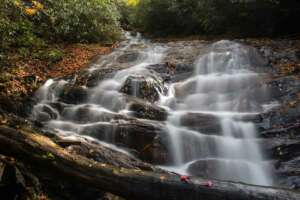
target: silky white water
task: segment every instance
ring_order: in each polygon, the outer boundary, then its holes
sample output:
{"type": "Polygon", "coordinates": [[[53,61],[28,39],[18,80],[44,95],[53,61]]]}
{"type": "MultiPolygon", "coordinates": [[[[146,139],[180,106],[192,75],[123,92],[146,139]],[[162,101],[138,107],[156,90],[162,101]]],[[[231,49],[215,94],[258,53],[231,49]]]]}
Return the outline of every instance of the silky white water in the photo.
{"type": "MultiPolygon", "coordinates": [[[[239,44],[228,41],[221,41],[207,47],[207,52],[195,60],[193,75],[182,81],[166,85],[168,89],[167,94],[161,93],[157,105],[166,108],[169,112],[168,120],[164,123],[169,137],[168,147],[171,153],[172,166],[163,166],[163,168],[183,174],[190,174],[190,167],[197,164],[210,168],[210,174],[207,178],[213,178],[237,181],[261,185],[271,185],[272,181],[263,161],[263,156],[258,144],[255,125],[251,122],[243,120],[243,116],[250,116],[261,112],[265,109],[261,102],[268,94],[267,90],[259,84],[261,80],[262,74],[255,73],[252,69],[253,65],[249,49],[239,44]],[[193,124],[193,128],[183,121],[190,116],[192,120],[205,119],[193,124]],[[211,120],[216,129],[202,127],[203,123],[210,123],[206,118],[211,120]]],[[[65,85],[69,84],[70,80],[49,80],[37,91],[38,104],[33,108],[32,117],[39,121],[40,114],[46,111],[52,113],[52,119],[44,123],[48,127],[54,129],[57,133],[66,137],[79,137],[90,138],[86,134],[87,130],[91,130],[100,125],[104,127],[112,124],[114,116],[128,116],[127,103],[120,89],[129,76],[142,76],[151,79],[155,78],[146,67],[161,63],[168,49],[168,44],[156,44],[142,39],[140,35],[133,37],[127,35],[127,40],[121,44],[119,48],[109,55],[103,57],[88,70],[90,74],[99,69],[108,69],[112,67],[120,56],[134,50],[139,52],[139,58],[121,69],[111,77],[100,81],[95,87],[87,88],[88,98],[86,102],[77,105],[71,104],[66,105],[61,115],[55,106],[59,101],[58,97],[65,85]]],[[[114,127],[103,130],[106,143],[101,143],[121,152],[127,151],[115,145],[112,137],[114,127]]],[[[139,97],[139,86],[138,82],[133,81],[131,86],[133,89],[131,96],[139,97]]],[[[201,166],[199,172],[201,176],[205,176],[201,171],[201,166]]]]}
{"type": "Polygon", "coordinates": [[[171,140],[170,145],[175,165],[171,169],[182,173],[183,169],[187,172],[188,163],[198,162],[213,167],[211,174],[214,178],[238,181],[261,185],[271,185],[270,176],[267,171],[264,163],[261,151],[257,143],[255,126],[250,122],[243,122],[238,116],[255,114],[263,110],[258,100],[267,95],[267,91],[262,87],[256,88],[255,93],[257,100],[248,97],[246,92],[248,88],[252,88],[260,82],[261,75],[251,71],[251,64],[248,50],[241,45],[230,41],[221,41],[212,45],[208,53],[201,56],[195,63],[195,68],[194,75],[185,81],[172,84],[169,96],[162,98],[162,103],[173,108],[167,124],[171,140]],[[213,133],[199,132],[192,130],[181,124],[181,117],[192,112],[204,115],[214,115],[219,122],[221,129],[219,133],[213,133]]]}
{"type": "MultiPolygon", "coordinates": [[[[123,98],[123,94],[119,91],[125,80],[131,75],[140,76],[147,76],[148,71],[146,66],[158,63],[162,60],[164,51],[168,48],[163,45],[155,45],[142,38],[139,33],[135,36],[131,36],[127,31],[125,34],[126,40],[119,45],[119,47],[110,54],[101,58],[87,70],[90,74],[99,69],[103,70],[108,69],[118,64],[117,59],[130,51],[138,51],[139,56],[137,60],[128,64],[122,68],[112,77],[99,82],[97,86],[88,89],[88,100],[82,104],[76,105],[59,102],[59,97],[63,91],[63,88],[74,80],[59,80],[49,79],[36,93],[38,104],[33,107],[32,114],[33,119],[44,123],[46,127],[53,129],[62,137],[67,138],[82,140],[86,139],[96,141],[113,149],[129,155],[127,151],[113,144],[112,136],[113,132],[110,130],[106,133],[109,143],[104,141],[98,141],[92,137],[86,135],[87,129],[91,130],[100,125],[110,125],[114,116],[122,115],[126,115],[131,112],[127,110],[127,103],[123,98]],[[56,118],[49,120],[42,120],[41,117],[46,113],[51,113],[51,118],[56,118]],[[62,114],[59,113],[56,105],[66,106],[63,110],[62,114]],[[81,119],[79,115],[83,112],[89,119],[81,119]]],[[[137,95],[138,85],[134,85],[135,90],[132,95],[137,95]]]]}

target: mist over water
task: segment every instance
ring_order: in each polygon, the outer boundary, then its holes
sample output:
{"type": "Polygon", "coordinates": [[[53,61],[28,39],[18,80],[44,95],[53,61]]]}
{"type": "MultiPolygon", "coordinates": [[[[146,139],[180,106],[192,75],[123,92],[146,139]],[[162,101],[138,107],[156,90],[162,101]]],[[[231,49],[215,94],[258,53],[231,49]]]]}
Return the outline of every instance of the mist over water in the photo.
{"type": "MultiPolygon", "coordinates": [[[[264,111],[263,103],[267,97],[268,92],[260,83],[263,74],[257,73],[253,70],[259,62],[259,58],[252,49],[231,41],[221,41],[208,46],[205,54],[200,55],[195,62],[193,75],[182,81],[164,85],[169,90],[164,94],[165,88],[156,88],[160,93],[160,100],[156,102],[158,106],[168,108],[169,116],[165,124],[169,139],[168,147],[171,152],[172,166],[164,166],[163,168],[183,174],[194,174],[210,178],[238,181],[261,185],[272,185],[272,180],[263,160],[263,155],[258,144],[255,125],[251,122],[242,120],[246,117],[252,116],[264,111]]],[[[111,68],[118,58],[127,52],[138,47],[139,55],[138,59],[116,72],[112,78],[107,78],[91,88],[86,88],[89,97],[86,102],[75,105],[71,104],[67,105],[62,115],[58,111],[54,104],[59,102],[59,95],[63,89],[71,80],[49,80],[36,92],[39,103],[33,108],[32,117],[39,120],[40,114],[47,110],[56,115],[50,120],[45,122],[46,126],[55,130],[61,135],[68,137],[90,137],[85,134],[87,130],[91,130],[100,125],[108,128],[101,131],[105,132],[105,137],[102,143],[114,149],[124,152],[123,148],[115,146],[113,139],[113,119],[129,116],[128,104],[120,90],[128,76],[143,77],[150,81],[159,79],[158,75],[152,73],[147,67],[151,65],[161,63],[168,48],[166,44],[156,44],[142,39],[140,35],[133,37],[127,35],[128,40],[122,43],[120,47],[109,55],[103,57],[93,66],[89,70],[89,74],[98,69],[106,69],[111,68]],[[85,119],[78,117],[84,113],[85,119]]],[[[140,86],[138,81],[131,81],[131,96],[139,97],[140,86]]]]}

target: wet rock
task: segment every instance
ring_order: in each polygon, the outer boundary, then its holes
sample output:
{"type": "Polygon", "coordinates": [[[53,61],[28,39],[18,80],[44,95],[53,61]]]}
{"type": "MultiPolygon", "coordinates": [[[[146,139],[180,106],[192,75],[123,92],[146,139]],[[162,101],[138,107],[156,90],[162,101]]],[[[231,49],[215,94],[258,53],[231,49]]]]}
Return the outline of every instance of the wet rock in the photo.
{"type": "Polygon", "coordinates": [[[220,123],[220,119],[217,117],[213,115],[205,114],[193,113],[189,113],[184,115],[183,115],[180,120],[182,125],[189,128],[193,130],[195,130],[201,133],[207,134],[211,134],[220,135],[221,133],[222,128],[220,123]]]}
{"type": "Polygon", "coordinates": [[[45,104],[38,104],[40,105],[36,105],[34,109],[33,114],[35,118],[42,122],[44,122],[56,119],[59,117],[59,113],[53,108],[49,105],[45,104]]]}
{"type": "Polygon", "coordinates": [[[56,113],[55,110],[51,107],[47,105],[42,105],[41,111],[48,114],[51,118],[52,119],[57,119],[58,117],[57,111],[56,113]]]}
{"type": "Polygon", "coordinates": [[[246,42],[249,44],[256,47],[259,51],[261,55],[265,58],[270,66],[271,71],[270,69],[271,74],[276,74],[280,72],[280,66],[278,69],[278,66],[283,65],[289,65],[291,64],[296,65],[299,60],[297,56],[297,52],[299,48],[299,41],[295,40],[294,41],[288,40],[282,39],[284,40],[251,40],[251,39],[246,42]]]}
{"type": "Polygon", "coordinates": [[[281,156],[283,153],[281,149],[282,146],[287,146],[295,144],[296,140],[292,139],[280,138],[275,138],[269,139],[271,138],[265,139],[265,138],[263,139],[259,139],[258,138],[257,143],[260,147],[264,153],[265,158],[268,159],[278,160],[282,158],[281,156]]]}
{"type": "Polygon", "coordinates": [[[85,74],[81,79],[84,79],[84,83],[85,83],[87,87],[94,87],[98,85],[100,81],[110,78],[112,78],[117,70],[117,68],[107,68],[103,69],[97,69],[91,72],[85,74]]]}
{"type": "Polygon", "coordinates": [[[81,130],[81,134],[91,136],[103,141],[114,144],[120,147],[127,149],[132,149],[136,151],[136,156],[141,159],[148,162],[153,163],[166,163],[168,158],[170,158],[169,154],[167,151],[167,136],[164,129],[161,125],[142,122],[142,121],[133,120],[131,121],[116,121],[109,123],[98,123],[90,126],[86,126],[81,130]]]}
{"type": "Polygon", "coordinates": [[[243,174],[243,178],[244,177],[248,178],[248,181],[251,182],[251,178],[252,176],[249,171],[247,171],[248,168],[247,163],[244,163],[232,160],[212,159],[208,159],[204,160],[199,160],[194,162],[189,166],[187,170],[190,175],[195,176],[199,176],[201,177],[213,179],[238,181],[240,173],[238,172],[243,171],[247,174],[243,174]],[[230,164],[230,162],[239,162],[234,164],[230,164]]]}
{"type": "Polygon", "coordinates": [[[57,113],[61,113],[66,109],[64,108],[69,108],[71,105],[61,102],[49,102],[48,105],[57,111],[59,112],[57,113]]]}
{"type": "Polygon", "coordinates": [[[176,64],[168,62],[167,62],[163,64],[156,64],[148,66],[147,68],[155,71],[160,74],[170,74],[174,75],[183,73],[192,72],[194,71],[194,67],[193,64],[189,64],[183,63],[176,64]]]}
{"type": "Polygon", "coordinates": [[[278,128],[282,128],[299,124],[300,110],[300,102],[296,101],[289,101],[291,102],[286,102],[286,104],[278,106],[278,107],[268,112],[262,114],[262,117],[266,126],[265,127],[264,131],[278,128]]]}
{"type": "Polygon", "coordinates": [[[35,115],[37,120],[38,118],[40,122],[46,122],[51,120],[51,118],[49,114],[42,112],[40,113],[39,113],[35,115]]]}
{"type": "Polygon", "coordinates": [[[280,145],[276,145],[271,152],[273,152],[273,156],[281,161],[290,161],[296,158],[300,158],[300,142],[294,142],[296,141],[289,143],[286,141],[280,145]]]}
{"type": "Polygon", "coordinates": [[[283,186],[287,186],[292,189],[300,189],[300,172],[299,168],[300,162],[300,157],[297,158],[290,161],[281,162],[283,161],[278,161],[276,165],[276,170],[274,171],[276,179],[276,182],[278,182],[278,184],[283,186]]]}
{"type": "Polygon", "coordinates": [[[300,139],[300,123],[294,123],[292,124],[285,126],[287,127],[282,127],[274,128],[266,130],[260,132],[260,136],[264,138],[285,138],[296,139],[300,139]]]}
{"type": "Polygon", "coordinates": [[[103,122],[108,122],[112,120],[127,119],[129,118],[125,116],[117,113],[109,112],[111,111],[101,109],[101,108],[94,105],[86,104],[87,105],[83,105],[72,107],[68,107],[63,110],[61,114],[64,120],[71,121],[79,122],[82,123],[103,122]]]}
{"type": "MultiPolygon", "coordinates": [[[[227,118],[220,118],[216,116],[211,114],[192,113],[188,113],[186,114],[185,114],[180,117],[180,121],[181,125],[189,128],[189,129],[197,131],[203,134],[214,135],[222,135],[222,120],[227,118]]],[[[243,122],[252,122],[257,124],[258,125],[260,124],[262,119],[261,119],[260,115],[252,115],[248,115],[238,116],[234,116],[230,118],[232,119],[243,122]]],[[[239,131],[233,133],[235,137],[243,137],[240,133],[239,131]]]]}
{"type": "Polygon", "coordinates": [[[219,177],[223,175],[219,173],[219,171],[218,160],[202,160],[192,163],[188,168],[188,173],[194,176],[197,176],[209,178],[221,178],[219,177]]]}
{"type": "Polygon", "coordinates": [[[133,111],[129,114],[132,116],[137,118],[150,119],[150,120],[165,121],[167,118],[168,114],[166,110],[160,107],[150,103],[137,98],[128,97],[127,100],[129,102],[127,106],[130,111],[133,111]]]}
{"type": "Polygon", "coordinates": [[[147,100],[151,102],[155,102],[155,101],[159,100],[160,93],[164,92],[164,87],[162,79],[160,79],[157,75],[153,74],[153,76],[144,76],[140,75],[130,76],[128,77],[123,85],[120,90],[120,92],[136,97],[147,100]]]}
{"type": "Polygon", "coordinates": [[[171,80],[171,76],[170,71],[168,68],[167,64],[165,63],[161,64],[155,64],[147,66],[147,69],[152,70],[159,74],[161,78],[165,81],[169,81],[171,80]]]}
{"type": "Polygon", "coordinates": [[[88,97],[88,92],[86,88],[79,86],[65,86],[61,94],[60,95],[60,100],[63,102],[70,104],[75,104],[82,103],[86,101],[88,97]]]}
{"type": "Polygon", "coordinates": [[[271,159],[275,161],[274,168],[274,172],[275,180],[276,184],[278,184],[282,186],[291,188],[295,189],[299,189],[300,177],[299,167],[300,165],[300,150],[299,152],[300,147],[299,138],[300,138],[299,131],[299,123],[295,122],[285,127],[278,126],[277,128],[274,127],[271,129],[261,132],[261,136],[268,139],[265,139],[261,146],[266,154],[267,158],[271,159]]]}
{"type": "Polygon", "coordinates": [[[285,101],[287,100],[296,93],[300,91],[300,81],[298,77],[294,75],[289,75],[291,76],[287,76],[276,78],[268,82],[268,89],[270,92],[271,97],[273,100],[280,101],[285,101]]]}
{"type": "Polygon", "coordinates": [[[118,57],[117,60],[120,63],[126,63],[133,62],[137,61],[140,55],[138,52],[130,52],[126,53],[118,57]]]}
{"type": "Polygon", "coordinates": [[[162,74],[169,74],[169,70],[167,64],[165,63],[161,64],[155,64],[147,66],[147,67],[149,70],[153,70],[159,74],[161,75],[162,74]]]}
{"type": "Polygon", "coordinates": [[[166,54],[163,61],[165,62],[169,62],[175,64],[176,66],[179,64],[185,64],[190,65],[194,63],[198,56],[204,53],[205,47],[209,42],[196,40],[192,40],[194,41],[183,41],[169,42],[168,45],[170,47],[166,52],[166,54]]]}
{"type": "Polygon", "coordinates": [[[182,63],[176,64],[170,63],[175,67],[173,68],[169,68],[171,67],[167,64],[171,62],[167,62],[163,64],[157,64],[148,66],[147,68],[156,72],[161,76],[164,81],[169,82],[175,82],[182,81],[190,77],[193,73],[194,69],[194,65],[192,64],[188,64],[182,63]]]}

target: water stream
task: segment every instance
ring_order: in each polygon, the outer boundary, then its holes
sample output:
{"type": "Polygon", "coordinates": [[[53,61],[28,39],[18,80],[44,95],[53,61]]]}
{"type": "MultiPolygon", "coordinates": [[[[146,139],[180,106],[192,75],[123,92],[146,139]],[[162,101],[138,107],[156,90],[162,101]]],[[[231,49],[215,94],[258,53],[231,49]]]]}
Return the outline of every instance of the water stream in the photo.
{"type": "Polygon", "coordinates": [[[205,169],[210,168],[209,173],[216,178],[246,182],[256,184],[267,185],[271,184],[270,176],[267,172],[256,138],[256,130],[254,124],[243,121],[243,116],[250,116],[263,111],[260,100],[265,99],[268,93],[265,88],[258,84],[260,80],[260,75],[251,71],[250,53],[248,49],[239,44],[228,41],[220,41],[212,45],[208,53],[200,57],[195,63],[194,75],[183,82],[172,84],[169,97],[164,99],[162,103],[166,105],[172,105],[174,111],[170,115],[167,125],[171,139],[171,146],[176,166],[170,168],[182,173],[193,169],[192,164],[203,171],[199,175],[207,175],[205,169]],[[220,131],[211,133],[204,129],[199,132],[192,130],[181,124],[182,117],[192,114],[202,116],[214,116],[220,123],[212,123],[219,127],[220,131]],[[244,92],[249,92],[248,88],[254,88],[252,96],[244,92]]]}
{"type": "MultiPolygon", "coordinates": [[[[155,104],[168,109],[169,117],[164,124],[170,141],[168,147],[171,153],[172,166],[161,166],[163,168],[183,174],[190,174],[220,179],[238,181],[262,185],[271,185],[272,181],[259,146],[255,126],[248,118],[254,117],[265,109],[264,103],[268,92],[260,83],[263,75],[252,70],[253,62],[251,52],[246,46],[230,41],[221,41],[208,46],[204,54],[200,55],[195,61],[193,76],[178,82],[165,84],[167,92],[162,88],[156,88],[160,93],[160,99],[155,104]]],[[[39,90],[36,95],[40,102],[33,108],[32,117],[37,120],[41,121],[41,113],[51,113],[51,119],[42,121],[46,127],[53,129],[59,134],[65,137],[80,137],[91,138],[86,129],[95,130],[97,126],[105,127],[111,125],[116,116],[120,118],[130,116],[126,100],[120,89],[129,76],[144,77],[155,79],[157,75],[152,73],[147,67],[154,64],[162,63],[165,55],[169,48],[168,44],[155,43],[142,39],[140,35],[133,37],[128,34],[127,39],[114,51],[109,55],[103,57],[87,71],[92,74],[95,70],[112,68],[118,58],[129,51],[135,50],[139,52],[138,59],[128,63],[111,77],[99,82],[95,87],[88,88],[84,87],[87,91],[88,97],[84,103],[67,105],[61,102],[59,97],[63,90],[73,80],[48,80],[39,90]],[[58,111],[57,102],[65,106],[63,112],[58,111]]],[[[114,143],[112,128],[107,130],[105,140],[99,142],[119,151],[125,152],[127,150],[114,143]]],[[[132,91],[130,95],[139,97],[140,86],[138,82],[132,81],[131,85],[132,91]]]]}

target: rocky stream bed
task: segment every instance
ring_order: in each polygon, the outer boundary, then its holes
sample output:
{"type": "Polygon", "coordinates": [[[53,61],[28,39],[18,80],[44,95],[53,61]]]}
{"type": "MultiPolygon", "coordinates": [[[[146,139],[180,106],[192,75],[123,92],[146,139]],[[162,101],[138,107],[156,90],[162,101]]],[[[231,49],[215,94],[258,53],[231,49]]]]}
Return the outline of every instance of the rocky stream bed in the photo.
{"type": "Polygon", "coordinates": [[[199,40],[187,41],[152,42],[137,36],[128,39],[110,54],[100,58],[86,69],[76,74],[49,80],[32,96],[21,102],[16,102],[12,113],[2,107],[11,103],[1,101],[0,154],[0,189],[7,192],[8,199],[16,197],[38,195],[39,198],[60,199],[121,199],[107,192],[129,199],[193,199],[201,197],[208,199],[273,199],[295,199],[299,198],[300,175],[300,42],[296,40],[265,40],[243,39],[231,41],[203,41],[199,40]],[[200,71],[204,69],[202,65],[212,66],[212,61],[218,73],[209,79],[202,77],[210,75],[211,67],[196,75],[202,79],[193,79],[198,63],[200,71]],[[243,141],[242,144],[230,143],[230,148],[226,146],[227,136],[223,134],[226,123],[232,126],[229,140],[243,141]],[[251,170],[255,173],[261,170],[267,178],[258,183],[251,170]],[[181,175],[191,175],[192,183],[185,183],[180,180],[181,175]],[[223,154],[217,150],[223,146],[234,150],[223,154]],[[174,139],[174,130],[180,130],[180,138],[174,139]],[[243,149],[247,152],[234,155],[234,151],[243,149]],[[207,187],[205,183],[211,180],[214,185],[207,187]],[[256,131],[249,139],[249,129],[256,131]],[[194,99],[195,90],[202,94],[194,99]],[[106,171],[97,178],[98,170],[106,171]],[[248,151],[259,151],[258,153],[249,155],[248,151]],[[250,159],[243,165],[245,156],[250,159]],[[225,168],[224,161],[231,163],[225,168]],[[243,185],[248,183],[262,186],[243,185]],[[56,172],[63,178],[55,177],[56,172]],[[220,113],[227,116],[223,119],[220,113]],[[109,170],[116,176],[112,177],[109,170]],[[180,190],[186,194],[180,195],[180,190]],[[220,56],[223,60],[218,63],[220,56]],[[230,117],[226,115],[230,110],[230,117]],[[257,163],[262,163],[252,168],[257,163]]]}

